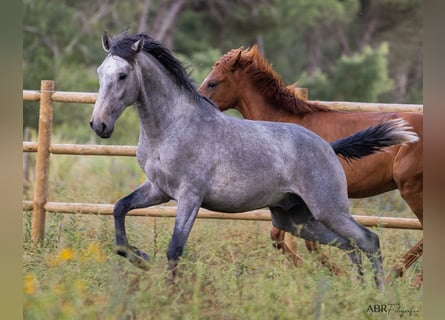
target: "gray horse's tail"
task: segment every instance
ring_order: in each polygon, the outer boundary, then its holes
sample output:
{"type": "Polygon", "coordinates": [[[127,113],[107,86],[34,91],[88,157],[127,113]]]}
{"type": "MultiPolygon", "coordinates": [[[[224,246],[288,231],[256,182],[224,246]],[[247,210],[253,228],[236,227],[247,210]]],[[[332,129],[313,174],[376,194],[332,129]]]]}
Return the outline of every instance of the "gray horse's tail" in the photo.
{"type": "Polygon", "coordinates": [[[401,144],[412,143],[419,140],[419,136],[416,134],[405,120],[399,118],[387,121],[360,131],[350,136],[331,142],[331,145],[337,155],[348,161],[361,158],[376,153],[386,147],[401,144]]]}

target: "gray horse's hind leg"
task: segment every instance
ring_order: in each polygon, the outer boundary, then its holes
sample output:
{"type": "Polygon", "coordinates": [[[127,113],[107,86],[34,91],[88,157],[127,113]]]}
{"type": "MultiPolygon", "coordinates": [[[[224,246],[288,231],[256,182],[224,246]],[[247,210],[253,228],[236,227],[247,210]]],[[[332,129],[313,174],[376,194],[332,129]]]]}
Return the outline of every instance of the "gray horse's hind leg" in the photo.
{"type": "MultiPolygon", "coordinates": [[[[301,225],[314,218],[303,201],[299,197],[295,198],[297,203],[287,206],[281,202],[280,207],[271,208],[271,212],[273,210],[282,217],[288,214],[292,215],[292,222],[287,225],[301,225]]],[[[271,239],[275,242],[274,246],[282,251],[288,258],[296,266],[304,260],[295,254],[286,244],[284,240],[285,231],[273,227],[271,233],[271,239]]],[[[344,270],[329,262],[327,256],[320,254],[319,258],[322,264],[328,268],[333,274],[340,275],[346,274],[344,270]]],[[[317,232],[322,235],[330,231],[326,231],[324,227],[322,232],[317,232]]],[[[311,241],[310,244],[317,244],[320,242],[311,241]]],[[[356,260],[351,260],[352,264],[356,260]]],[[[312,235],[310,239],[313,239],[312,235]]]]}
{"type": "Polygon", "coordinates": [[[291,208],[294,210],[284,210],[280,208],[271,208],[272,218],[272,222],[274,226],[290,233],[295,236],[322,244],[325,244],[335,246],[347,252],[352,263],[356,264],[361,262],[361,259],[356,256],[358,255],[351,253],[358,251],[352,246],[351,242],[328,229],[311,215],[307,207],[304,204],[304,207],[298,206],[298,212],[295,212],[296,207],[291,208]],[[302,214],[306,216],[306,221],[294,219],[296,218],[294,217],[302,214]]]}
{"type": "Polygon", "coordinates": [[[125,222],[125,218],[128,212],[133,209],[146,207],[168,201],[169,199],[162,194],[152,183],[147,180],[130,194],[119,200],[115,205],[113,212],[116,236],[116,250],[118,254],[128,259],[131,263],[144,270],[148,269],[146,262],[149,258],[148,255],[137,248],[129,245],[126,233],[125,222]]]}
{"type": "Polygon", "coordinates": [[[278,228],[286,231],[298,237],[323,244],[333,245],[343,250],[352,250],[354,249],[349,241],[341,236],[335,233],[318,221],[314,219],[314,218],[305,204],[294,206],[290,209],[274,208],[270,208],[272,215],[272,224],[278,228]]]}
{"type": "Polygon", "coordinates": [[[380,290],[384,290],[382,257],[380,249],[380,244],[378,235],[363,226],[353,219],[349,213],[339,213],[333,216],[331,215],[324,215],[318,219],[322,223],[329,229],[347,239],[350,239],[351,242],[367,255],[368,259],[370,260],[374,270],[374,279],[377,286],[380,290]]]}
{"type": "MultiPolygon", "coordinates": [[[[272,216],[272,222],[275,227],[282,229],[304,239],[335,246],[347,252],[352,263],[357,266],[360,278],[363,274],[360,253],[357,248],[365,252],[373,265],[375,273],[375,281],[377,286],[383,290],[383,285],[382,278],[383,274],[380,251],[378,236],[359,224],[351,217],[349,218],[353,221],[341,222],[348,227],[348,232],[338,227],[332,228],[330,224],[322,223],[312,217],[302,224],[299,220],[298,215],[308,216],[308,208],[304,204],[304,211],[296,212],[292,210],[284,210],[280,208],[271,208],[272,216]]],[[[339,217],[343,217],[343,215],[333,216],[333,220],[339,217]]],[[[341,224],[339,220],[337,224],[341,224]]]]}

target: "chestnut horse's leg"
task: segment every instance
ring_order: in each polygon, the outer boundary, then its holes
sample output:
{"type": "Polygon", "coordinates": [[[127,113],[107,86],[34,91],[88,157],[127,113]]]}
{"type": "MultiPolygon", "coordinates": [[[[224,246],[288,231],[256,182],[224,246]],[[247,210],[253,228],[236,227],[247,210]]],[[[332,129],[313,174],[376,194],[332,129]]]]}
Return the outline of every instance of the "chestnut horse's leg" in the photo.
{"type": "Polygon", "coordinates": [[[420,288],[422,286],[423,282],[423,270],[422,270],[417,277],[416,282],[415,280],[414,285],[416,288],[420,288]]]}
{"type": "Polygon", "coordinates": [[[327,267],[330,271],[332,273],[336,275],[343,275],[347,274],[347,272],[329,261],[329,257],[326,255],[320,252],[320,247],[319,243],[313,242],[308,240],[304,240],[307,248],[310,253],[317,253],[319,257],[319,259],[323,266],[327,267]]]}
{"type": "MultiPolygon", "coordinates": [[[[404,255],[399,263],[395,265],[386,279],[387,283],[392,281],[395,277],[402,277],[407,269],[416,261],[417,261],[419,257],[423,255],[423,239],[422,239],[414,246],[404,255]]],[[[416,282],[416,286],[419,287],[423,279],[423,275],[418,277],[416,282]]]]}
{"type": "MultiPolygon", "coordinates": [[[[286,232],[275,227],[272,227],[271,232],[271,237],[274,247],[282,251],[283,254],[285,254],[289,261],[293,263],[296,267],[305,261],[296,253],[296,251],[286,244],[285,237],[286,232]]],[[[329,257],[319,252],[320,244],[305,239],[306,246],[310,253],[318,253],[320,261],[322,265],[328,268],[330,272],[336,275],[343,275],[347,274],[347,272],[329,261],[329,257]]]]}
{"type": "MultiPolygon", "coordinates": [[[[402,147],[397,156],[394,162],[394,179],[402,197],[417,217],[423,226],[423,169],[418,167],[418,162],[410,162],[405,159],[410,159],[403,153],[407,150],[402,147]],[[398,159],[403,159],[403,161],[398,159]]],[[[407,269],[423,254],[423,237],[419,242],[410,249],[402,258],[400,262],[393,266],[392,270],[386,278],[386,282],[389,282],[398,277],[402,277],[407,269]]],[[[418,286],[422,283],[423,275],[418,278],[416,286],[418,286]]]]}
{"type": "Polygon", "coordinates": [[[271,238],[273,242],[273,246],[277,249],[281,250],[284,255],[288,258],[288,260],[294,264],[294,266],[297,266],[304,262],[304,261],[301,257],[297,255],[295,251],[293,250],[288,246],[287,245],[285,241],[285,231],[279,229],[273,226],[270,233],[271,238]]]}

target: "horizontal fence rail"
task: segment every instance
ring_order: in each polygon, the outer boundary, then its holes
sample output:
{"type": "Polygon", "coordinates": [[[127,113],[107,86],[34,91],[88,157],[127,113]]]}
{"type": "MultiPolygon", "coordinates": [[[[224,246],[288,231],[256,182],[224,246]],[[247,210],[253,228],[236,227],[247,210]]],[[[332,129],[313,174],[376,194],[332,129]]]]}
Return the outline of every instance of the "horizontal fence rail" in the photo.
{"type": "MultiPolygon", "coordinates": [[[[49,153],[55,154],[78,155],[102,155],[125,156],[136,156],[136,146],[109,145],[97,145],[61,144],[52,144],[49,148],[49,153]]],[[[38,144],[34,142],[23,142],[23,152],[38,152],[38,144]]]]}
{"type": "MultiPolygon", "coordinates": [[[[113,214],[114,205],[110,204],[95,204],[75,203],[53,202],[47,202],[45,206],[46,211],[51,212],[85,214],[109,215],[113,214]]],[[[400,229],[405,229],[422,230],[422,226],[417,219],[389,217],[385,217],[358,215],[352,215],[356,221],[368,227],[382,227],[400,229]]],[[[209,219],[255,220],[258,221],[271,221],[271,215],[269,211],[263,209],[250,211],[242,213],[226,213],[213,211],[201,208],[198,212],[198,218],[209,219]]],[[[128,215],[133,216],[168,217],[175,217],[177,207],[173,206],[154,206],[147,208],[130,210],[128,215]]],[[[24,201],[23,206],[23,210],[32,210],[33,205],[31,201],[24,201]]]]}
{"type": "Polygon", "coordinates": [[[335,110],[342,111],[370,112],[423,112],[423,105],[417,104],[397,104],[375,103],[353,102],[338,101],[334,102],[328,101],[311,101],[316,102],[326,105],[335,110]]]}
{"type": "MultiPolygon", "coordinates": [[[[95,103],[97,97],[97,93],[81,92],[71,92],[57,91],[53,91],[51,97],[54,102],[80,103],[93,104],[95,103]]],[[[41,91],[35,90],[23,90],[23,100],[28,101],[39,101],[40,99],[41,91]]]]}
{"type": "MultiPolygon", "coordinates": [[[[32,240],[39,241],[43,239],[45,226],[45,212],[75,213],[105,215],[112,215],[114,204],[99,204],[52,202],[47,201],[48,192],[49,159],[51,154],[80,155],[136,156],[136,146],[60,144],[51,144],[51,137],[53,110],[53,102],[94,104],[98,93],[84,92],[67,92],[54,90],[54,81],[48,80],[41,80],[41,90],[23,90],[23,101],[40,102],[38,142],[23,141],[23,152],[36,152],[36,170],[33,201],[23,200],[23,210],[27,211],[32,210],[32,240]]],[[[423,104],[388,104],[378,103],[315,101],[326,105],[335,110],[346,111],[371,112],[378,111],[403,112],[423,112],[423,104]]],[[[352,215],[358,222],[369,227],[378,226],[388,228],[422,230],[422,226],[417,219],[369,216],[365,215],[352,215]]],[[[216,219],[271,221],[270,211],[264,209],[232,214],[200,209],[197,218],[216,219]]],[[[149,208],[130,210],[129,216],[176,217],[176,206],[154,206],[149,208]]],[[[307,98],[307,89],[305,94],[307,98]]]]}
{"type": "MultiPolygon", "coordinates": [[[[423,104],[403,104],[381,103],[350,102],[342,101],[315,101],[308,100],[311,102],[317,102],[326,105],[335,110],[344,111],[374,112],[378,111],[401,112],[423,112],[423,104]]],[[[52,95],[52,100],[56,102],[79,103],[94,104],[97,97],[97,93],[73,92],[55,91],[52,95]]],[[[30,90],[23,90],[23,100],[28,101],[39,101],[40,97],[40,91],[30,90]]]]}

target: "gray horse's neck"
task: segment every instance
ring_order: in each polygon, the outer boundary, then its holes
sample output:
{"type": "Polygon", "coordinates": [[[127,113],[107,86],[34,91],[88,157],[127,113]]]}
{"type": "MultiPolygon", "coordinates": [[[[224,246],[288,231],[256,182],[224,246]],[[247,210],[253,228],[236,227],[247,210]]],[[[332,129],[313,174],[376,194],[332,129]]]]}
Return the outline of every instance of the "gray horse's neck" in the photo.
{"type": "Polygon", "coordinates": [[[177,125],[184,122],[191,118],[199,116],[199,109],[194,101],[194,98],[190,92],[184,92],[187,90],[180,87],[168,73],[164,70],[162,66],[154,60],[144,56],[143,61],[140,65],[141,68],[149,68],[149,72],[142,70],[142,74],[147,75],[142,79],[141,90],[136,106],[140,121],[141,134],[145,135],[150,139],[158,139],[163,137],[168,132],[167,128],[173,124],[177,125]]]}

